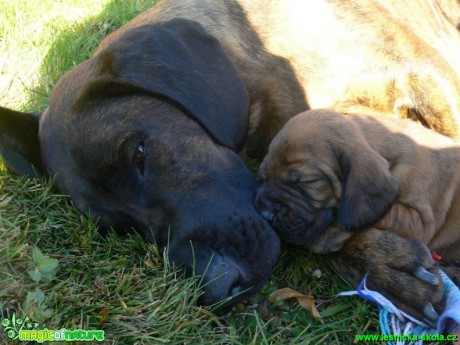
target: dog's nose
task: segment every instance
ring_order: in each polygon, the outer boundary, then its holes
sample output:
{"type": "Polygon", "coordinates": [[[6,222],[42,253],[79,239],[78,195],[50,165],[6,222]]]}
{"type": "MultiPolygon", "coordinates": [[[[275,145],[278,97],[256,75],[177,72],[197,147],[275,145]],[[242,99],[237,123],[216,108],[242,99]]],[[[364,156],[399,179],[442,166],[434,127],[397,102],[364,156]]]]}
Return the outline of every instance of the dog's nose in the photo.
{"type": "Polygon", "coordinates": [[[228,298],[234,297],[245,290],[241,275],[237,266],[231,262],[221,257],[216,256],[211,263],[204,277],[203,295],[200,298],[200,304],[209,305],[226,300],[228,298]]]}
{"type": "Polygon", "coordinates": [[[265,219],[270,222],[272,222],[274,217],[274,212],[268,209],[262,209],[258,212],[260,212],[261,216],[265,219]]]}
{"type": "Polygon", "coordinates": [[[235,296],[239,294],[244,290],[242,286],[238,283],[234,285],[233,285],[231,289],[230,290],[230,296],[235,296]]]}
{"type": "Polygon", "coordinates": [[[337,242],[335,243],[331,243],[326,246],[324,250],[324,254],[330,254],[338,251],[343,248],[344,242],[337,242]]]}

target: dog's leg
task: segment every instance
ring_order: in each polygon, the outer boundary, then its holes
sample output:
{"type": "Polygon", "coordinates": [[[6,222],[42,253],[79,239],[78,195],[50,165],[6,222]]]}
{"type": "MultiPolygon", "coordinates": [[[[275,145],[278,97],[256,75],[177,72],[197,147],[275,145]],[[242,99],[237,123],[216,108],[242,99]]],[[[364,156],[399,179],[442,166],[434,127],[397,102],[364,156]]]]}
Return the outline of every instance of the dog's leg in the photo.
{"type": "Polygon", "coordinates": [[[333,106],[335,110],[345,113],[388,115],[404,118],[410,118],[420,122],[425,126],[433,129],[445,135],[458,139],[460,138],[460,81],[454,71],[444,62],[439,62],[430,67],[422,65],[415,67],[409,66],[395,72],[374,72],[361,76],[352,82],[347,89],[342,99],[333,106]]]}
{"type": "Polygon", "coordinates": [[[419,121],[427,127],[454,138],[460,138],[460,93],[458,87],[460,84],[459,80],[451,80],[450,75],[453,71],[446,70],[442,75],[434,71],[430,71],[430,67],[423,70],[419,69],[415,72],[411,71],[397,80],[396,88],[403,96],[395,100],[394,108],[394,112],[401,117],[408,117],[419,121]]]}
{"type": "Polygon", "coordinates": [[[369,229],[359,232],[346,242],[344,248],[328,257],[339,273],[353,284],[357,286],[367,272],[367,286],[371,289],[377,291],[395,303],[400,309],[421,320],[426,319],[434,321],[435,315],[433,308],[440,311],[442,307],[443,284],[428,248],[418,241],[404,239],[391,232],[374,229],[369,229]]]}

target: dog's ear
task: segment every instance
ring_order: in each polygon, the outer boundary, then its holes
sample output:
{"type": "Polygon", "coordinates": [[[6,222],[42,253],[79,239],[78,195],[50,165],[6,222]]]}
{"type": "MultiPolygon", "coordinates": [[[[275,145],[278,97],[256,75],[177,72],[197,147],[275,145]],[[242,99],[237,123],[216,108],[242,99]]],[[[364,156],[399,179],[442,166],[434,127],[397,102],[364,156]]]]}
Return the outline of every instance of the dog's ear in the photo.
{"type": "Polygon", "coordinates": [[[399,191],[397,181],[389,169],[388,162],[374,150],[364,141],[357,147],[345,144],[341,153],[340,162],[343,184],[341,202],[339,212],[339,222],[345,229],[353,231],[365,228],[371,226],[383,217],[396,200],[399,191]]]}
{"type": "Polygon", "coordinates": [[[241,149],[247,135],[249,98],[246,89],[236,68],[216,38],[211,35],[197,22],[183,19],[173,19],[171,21],[138,27],[127,31],[99,52],[98,60],[99,75],[103,78],[109,76],[128,87],[139,88],[152,94],[160,95],[172,101],[204,127],[216,141],[236,152],[241,149]]]}
{"type": "Polygon", "coordinates": [[[0,154],[4,159],[8,166],[17,174],[32,177],[41,177],[43,169],[40,151],[40,144],[38,135],[39,123],[39,116],[28,113],[24,113],[0,107],[0,154]]]}

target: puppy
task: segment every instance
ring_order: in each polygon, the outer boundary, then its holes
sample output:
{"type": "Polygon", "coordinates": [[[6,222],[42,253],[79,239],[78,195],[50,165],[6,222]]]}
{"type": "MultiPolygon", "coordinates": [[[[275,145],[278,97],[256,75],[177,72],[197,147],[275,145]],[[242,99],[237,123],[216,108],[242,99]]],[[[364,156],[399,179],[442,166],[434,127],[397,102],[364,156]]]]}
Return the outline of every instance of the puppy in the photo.
{"type": "Polygon", "coordinates": [[[344,115],[324,110],[315,110],[302,113],[290,120],[270,145],[269,151],[260,168],[260,175],[265,184],[259,191],[257,204],[266,212],[271,213],[270,218],[284,240],[305,245],[314,252],[327,253],[341,249],[345,240],[352,236],[355,231],[370,227],[393,232],[404,238],[416,239],[438,252],[447,260],[460,260],[460,157],[460,146],[453,140],[425,128],[410,120],[392,120],[362,115],[344,115]]]}
{"type": "MultiPolygon", "coordinates": [[[[374,267],[375,263],[388,262],[392,250],[400,251],[396,248],[406,241],[417,248],[408,251],[422,254],[426,249],[421,244],[440,254],[444,262],[460,262],[460,146],[453,140],[430,130],[411,120],[391,120],[386,118],[362,115],[344,115],[326,110],[312,110],[297,115],[288,122],[271,143],[268,153],[260,167],[259,175],[263,182],[258,190],[256,204],[262,215],[269,220],[284,241],[305,246],[313,252],[327,254],[343,250],[358,257],[355,251],[357,242],[363,247],[372,247],[372,255],[360,258],[369,262],[356,264],[367,265],[378,275],[384,274],[374,267]]],[[[402,255],[397,262],[386,265],[398,269],[406,259],[402,255]]],[[[346,275],[357,281],[361,278],[346,268],[346,275]]],[[[416,275],[422,274],[435,284],[437,279],[428,276],[422,269],[416,275]]],[[[453,269],[454,275],[458,275],[459,269],[453,269]]],[[[414,269],[407,265],[409,271],[414,269]]]]}

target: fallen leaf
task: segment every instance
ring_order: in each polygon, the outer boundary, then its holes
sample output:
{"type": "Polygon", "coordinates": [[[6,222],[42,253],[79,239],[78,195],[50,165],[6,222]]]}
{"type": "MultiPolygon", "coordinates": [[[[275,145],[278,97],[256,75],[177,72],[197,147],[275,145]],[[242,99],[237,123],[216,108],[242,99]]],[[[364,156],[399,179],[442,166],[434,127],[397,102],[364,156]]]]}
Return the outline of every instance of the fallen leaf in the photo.
{"type": "Polygon", "coordinates": [[[285,288],[277,290],[270,295],[269,300],[272,303],[276,301],[281,301],[293,298],[296,298],[297,302],[305,309],[308,310],[317,321],[323,322],[314,302],[314,297],[309,295],[305,295],[294,290],[289,288],[285,288]]]}
{"type": "Polygon", "coordinates": [[[107,317],[108,312],[108,308],[107,307],[103,307],[100,314],[99,327],[100,328],[104,325],[107,317]]]}

